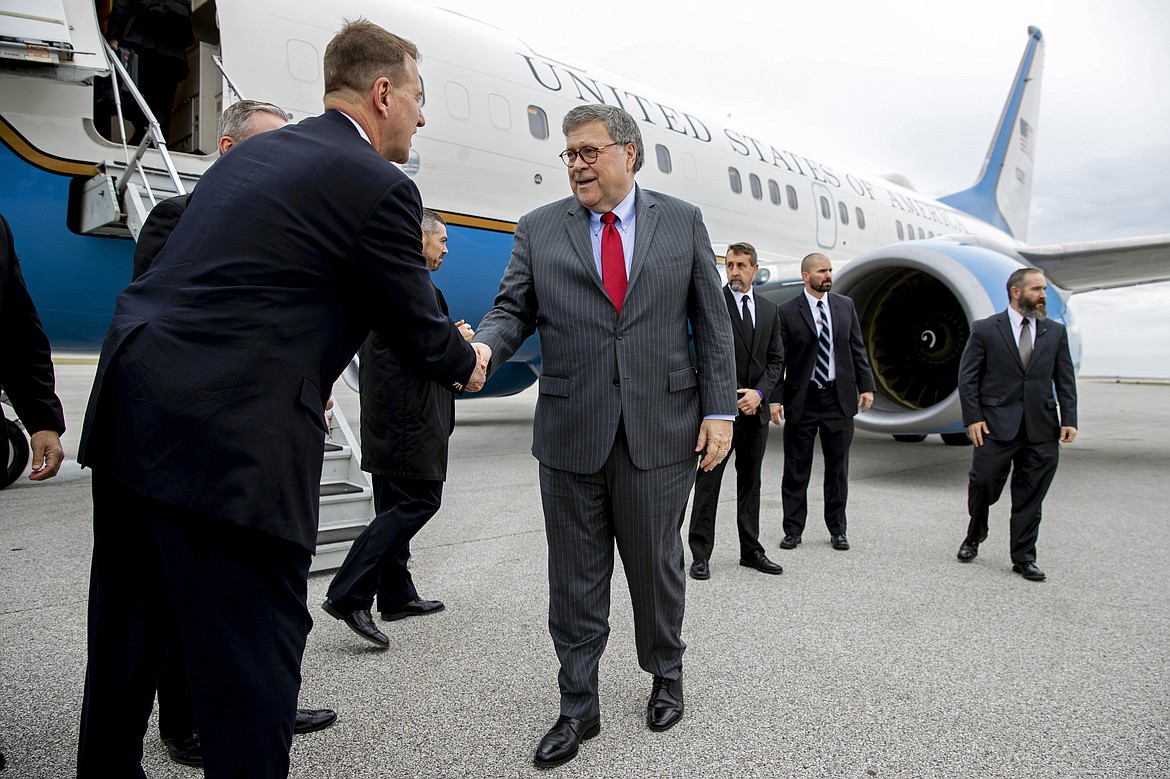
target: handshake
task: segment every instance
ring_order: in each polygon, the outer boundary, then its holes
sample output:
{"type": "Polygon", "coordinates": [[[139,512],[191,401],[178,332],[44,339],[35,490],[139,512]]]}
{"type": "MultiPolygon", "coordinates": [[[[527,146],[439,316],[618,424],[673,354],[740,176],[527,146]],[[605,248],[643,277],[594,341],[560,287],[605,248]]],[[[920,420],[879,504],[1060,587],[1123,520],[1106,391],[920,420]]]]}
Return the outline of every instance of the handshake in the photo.
{"type": "Polygon", "coordinates": [[[487,372],[492,354],[492,349],[485,344],[473,342],[474,330],[463,320],[454,323],[466,341],[470,343],[475,350],[477,357],[477,363],[471,375],[464,384],[464,389],[470,392],[476,392],[482,389],[487,377],[487,372]]]}

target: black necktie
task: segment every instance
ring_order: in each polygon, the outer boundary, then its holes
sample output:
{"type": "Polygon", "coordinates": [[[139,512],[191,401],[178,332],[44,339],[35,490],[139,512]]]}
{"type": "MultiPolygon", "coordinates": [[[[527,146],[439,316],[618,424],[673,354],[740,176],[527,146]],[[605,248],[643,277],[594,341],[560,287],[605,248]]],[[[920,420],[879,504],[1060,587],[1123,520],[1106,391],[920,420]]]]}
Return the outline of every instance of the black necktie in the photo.
{"type": "Polygon", "coordinates": [[[814,382],[820,386],[827,386],[829,382],[829,375],[831,340],[829,324],[824,307],[823,301],[817,300],[817,307],[818,318],[821,325],[817,361],[814,372],[814,382]]]}
{"type": "Polygon", "coordinates": [[[748,298],[746,294],[741,298],[742,304],[742,312],[741,317],[747,332],[752,332],[754,329],[754,325],[748,304],[748,298]]]}

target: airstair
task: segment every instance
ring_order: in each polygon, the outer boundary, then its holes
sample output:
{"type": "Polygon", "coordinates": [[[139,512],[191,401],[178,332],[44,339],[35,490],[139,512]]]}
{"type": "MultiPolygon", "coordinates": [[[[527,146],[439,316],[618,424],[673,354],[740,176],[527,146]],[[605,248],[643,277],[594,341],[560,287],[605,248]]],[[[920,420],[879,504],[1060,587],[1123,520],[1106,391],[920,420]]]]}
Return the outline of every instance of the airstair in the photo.
{"type": "MultiPolygon", "coordinates": [[[[160,126],[119,57],[97,30],[92,0],[12,0],[0,8],[0,69],[52,83],[92,84],[94,78],[110,75],[119,127],[123,127],[122,95],[135,102],[149,124],[143,140],[133,149],[122,139],[122,160],[105,159],[96,165],[97,173],[82,182],[77,230],[83,234],[136,238],[151,209],[160,201],[192,190],[207,162],[190,171],[179,172],[160,126]],[[83,42],[82,49],[75,47],[75,39],[83,42]]],[[[320,514],[317,553],[310,570],[338,568],[354,540],[374,517],[373,492],[369,476],[360,470],[360,445],[339,407],[331,409],[321,479],[320,514]]],[[[209,85],[186,102],[193,107],[201,140],[193,145],[210,151],[225,86],[241,100],[242,96],[224,69],[216,46],[200,41],[192,51],[193,69],[200,85],[209,85]]],[[[196,15],[214,9],[214,4],[196,1],[193,5],[196,15]]]]}

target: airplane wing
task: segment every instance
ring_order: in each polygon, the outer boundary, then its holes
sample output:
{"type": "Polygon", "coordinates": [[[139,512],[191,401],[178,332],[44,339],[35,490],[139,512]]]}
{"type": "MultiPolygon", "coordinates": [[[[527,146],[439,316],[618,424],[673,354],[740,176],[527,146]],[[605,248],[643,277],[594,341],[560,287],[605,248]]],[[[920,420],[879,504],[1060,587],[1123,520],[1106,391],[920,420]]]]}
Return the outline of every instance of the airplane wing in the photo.
{"type": "Polygon", "coordinates": [[[1043,246],[1020,247],[1016,250],[1027,261],[1044,271],[1051,282],[1057,286],[1075,293],[1170,280],[1170,234],[1152,236],[1043,246]]]}

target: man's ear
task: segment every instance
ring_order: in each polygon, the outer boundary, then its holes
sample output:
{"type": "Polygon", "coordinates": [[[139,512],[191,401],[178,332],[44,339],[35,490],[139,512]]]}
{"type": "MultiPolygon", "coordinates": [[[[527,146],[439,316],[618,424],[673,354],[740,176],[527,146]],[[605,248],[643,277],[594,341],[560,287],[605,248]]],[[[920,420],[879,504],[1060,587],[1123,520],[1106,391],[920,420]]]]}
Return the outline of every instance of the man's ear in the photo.
{"type": "Polygon", "coordinates": [[[373,89],[373,95],[376,109],[383,115],[387,115],[389,110],[389,106],[393,93],[393,86],[389,79],[383,76],[376,80],[373,89]]]}
{"type": "Polygon", "coordinates": [[[220,137],[218,144],[219,151],[221,155],[227,152],[236,142],[236,140],[230,136],[224,136],[220,137]]]}

